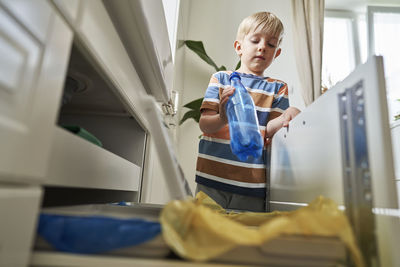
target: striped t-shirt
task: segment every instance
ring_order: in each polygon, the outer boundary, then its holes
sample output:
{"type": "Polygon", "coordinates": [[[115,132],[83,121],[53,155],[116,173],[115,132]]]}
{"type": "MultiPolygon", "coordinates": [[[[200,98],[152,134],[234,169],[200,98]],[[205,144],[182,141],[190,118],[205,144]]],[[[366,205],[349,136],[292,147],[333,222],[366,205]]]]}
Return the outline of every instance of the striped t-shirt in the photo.
{"type": "MultiPolygon", "coordinates": [[[[196,174],[196,182],[203,185],[214,188],[218,190],[239,194],[258,197],[265,197],[266,187],[266,159],[267,153],[264,145],[263,155],[259,158],[250,157],[245,161],[241,161],[232,153],[230,145],[229,127],[227,124],[217,132],[210,134],[203,133],[199,145],[199,153],[197,161],[196,174]]],[[[289,107],[288,90],[286,83],[276,79],[240,73],[242,83],[250,94],[254,102],[258,119],[260,132],[264,138],[266,126],[268,121],[279,116],[289,107]]],[[[229,76],[232,72],[230,71],[221,71],[212,75],[210,82],[206,91],[201,110],[208,109],[219,112],[219,97],[222,90],[230,85],[229,76]]]]}

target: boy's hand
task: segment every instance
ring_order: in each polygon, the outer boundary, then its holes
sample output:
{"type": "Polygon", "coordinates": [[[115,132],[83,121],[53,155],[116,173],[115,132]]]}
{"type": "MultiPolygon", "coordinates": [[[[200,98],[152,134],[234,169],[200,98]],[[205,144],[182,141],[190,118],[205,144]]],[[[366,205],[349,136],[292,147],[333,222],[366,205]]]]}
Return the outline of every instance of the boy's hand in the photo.
{"type": "Polygon", "coordinates": [[[283,112],[280,116],[268,122],[266,128],[266,138],[271,138],[277,131],[283,127],[288,127],[290,122],[294,117],[300,113],[300,110],[294,107],[290,107],[283,112]]]}
{"type": "Polygon", "coordinates": [[[235,89],[234,87],[230,86],[224,89],[223,90],[220,97],[219,112],[220,119],[224,122],[224,124],[228,123],[228,121],[226,113],[226,107],[227,101],[228,101],[230,96],[234,93],[235,89]]]}
{"type": "Polygon", "coordinates": [[[300,113],[300,110],[294,107],[289,107],[289,108],[285,110],[283,114],[281,115],[282,117],[282,126],[284,127],[288,127],[290,121],[296,116],[300,113]]]}
{"type": "Polygon", "coordinates": [[[219,107],[219,113],[215,110],[208,109],[204,109],[201,114],[199,122],[200,129],[205,133],[209,134],[214,133],[218,131],[228,123],[226,112],[226,104],[230,96],[234,93],[235,89],[232,87],[228,87],[221,91],[219,107]]]}

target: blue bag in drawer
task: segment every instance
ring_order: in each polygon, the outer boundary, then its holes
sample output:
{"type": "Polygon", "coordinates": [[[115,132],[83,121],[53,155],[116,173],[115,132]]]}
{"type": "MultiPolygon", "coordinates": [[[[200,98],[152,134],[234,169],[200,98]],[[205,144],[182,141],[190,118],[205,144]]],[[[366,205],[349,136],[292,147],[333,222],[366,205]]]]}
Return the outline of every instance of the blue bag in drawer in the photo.
{"type": "Polygon", "coordinates": [[[138,245],[150,240],[160,234],[161,230],[160,223],[148,221],[141,219],[122,219],[110,217],[94,216],[70,216],[50,214],[41,214],[38,227],[38,235],[40,236],[53,246],[53,248],[60,251],[76,253],[90,254],[107,252],[116,249],[138,245]]]}

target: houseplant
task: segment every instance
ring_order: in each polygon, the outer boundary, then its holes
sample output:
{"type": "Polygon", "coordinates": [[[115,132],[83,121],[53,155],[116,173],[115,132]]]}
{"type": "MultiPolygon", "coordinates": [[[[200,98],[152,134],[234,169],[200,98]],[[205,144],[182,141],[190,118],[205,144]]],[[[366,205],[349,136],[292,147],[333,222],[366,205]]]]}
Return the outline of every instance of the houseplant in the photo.
{"type": "MultiPolygon", "coordinates": [[[[226,70],[226,67],[223,65],[219,67],[218,66],[207,54],[203,45],[202,41],[185,40],[184,43],[187,47],[195,53],[203,60],[208,64],[212,66],[217,72],[220,71],[226,70]]],[[[198,123],[200,118],[201,112],[200,114],[200,109],[203,99],[204,98],[198,98],[182,106],[189,109],[183,116],[179,123],[179,125],[180,125],[188,119],[193,119],[198,123]]],[[[236,66],[235,70],[239,68],[240,66],[240,61],[239,61],[236,66]]]]}

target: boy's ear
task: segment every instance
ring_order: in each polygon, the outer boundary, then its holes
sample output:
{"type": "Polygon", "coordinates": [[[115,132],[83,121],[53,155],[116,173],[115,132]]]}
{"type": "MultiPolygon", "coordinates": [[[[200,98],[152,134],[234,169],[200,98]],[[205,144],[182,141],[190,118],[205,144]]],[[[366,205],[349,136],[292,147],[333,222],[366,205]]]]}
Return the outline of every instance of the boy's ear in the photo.
{"type": "Polygon", "coordinates": [[[237,54],[237,55],[241,56],[242,52],[241,51],[241,43],[237,40],[235,40],[234,45],[235,50],[237,54]]]}
{"type": "Polygon", "coordinates": [[[277,48],[279,49],[276,51],[274,59],[278,57],[281,53],[281,48],[277,48]]]}

